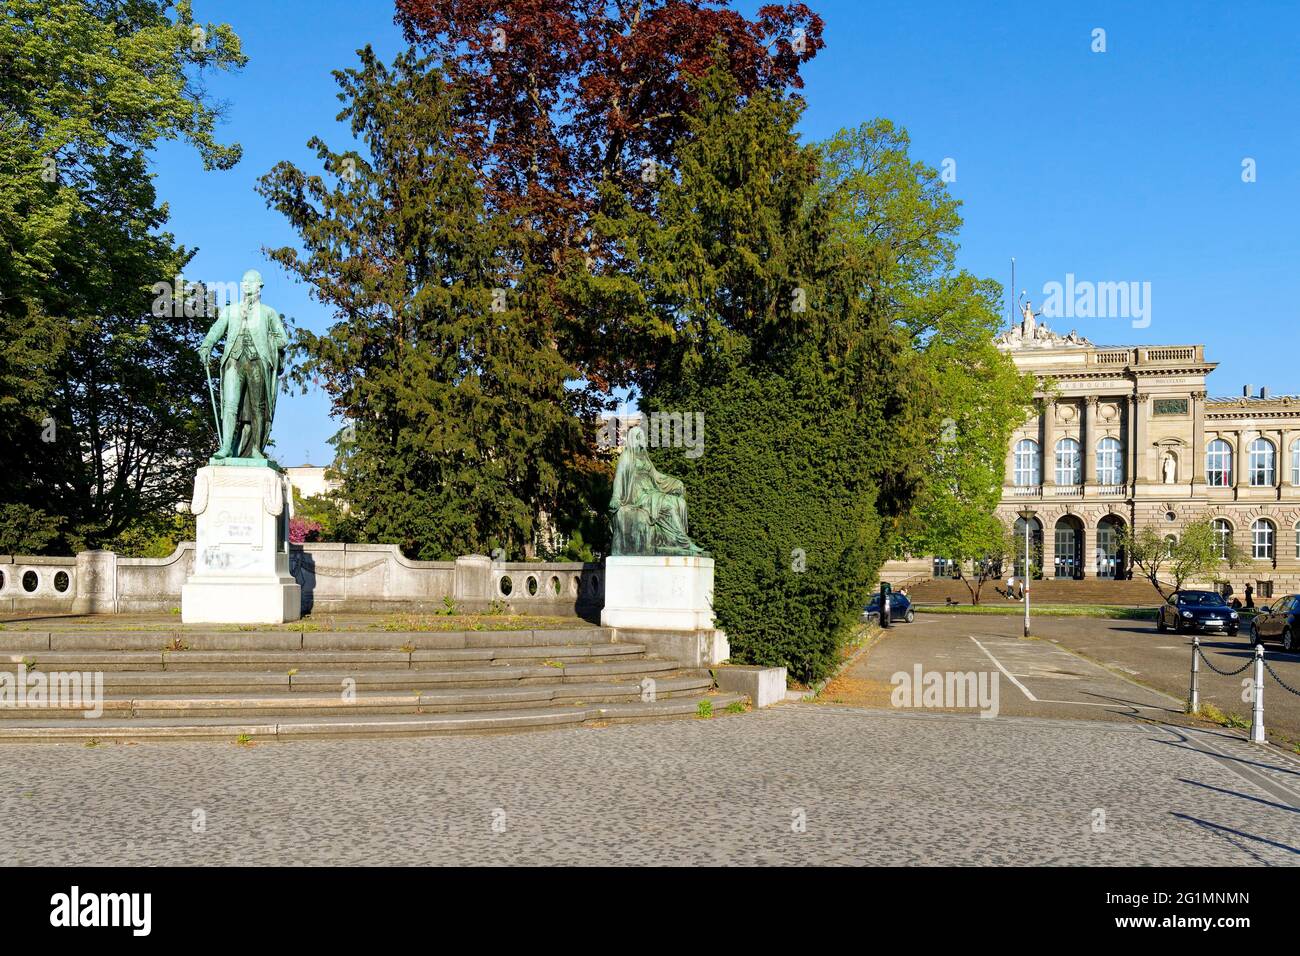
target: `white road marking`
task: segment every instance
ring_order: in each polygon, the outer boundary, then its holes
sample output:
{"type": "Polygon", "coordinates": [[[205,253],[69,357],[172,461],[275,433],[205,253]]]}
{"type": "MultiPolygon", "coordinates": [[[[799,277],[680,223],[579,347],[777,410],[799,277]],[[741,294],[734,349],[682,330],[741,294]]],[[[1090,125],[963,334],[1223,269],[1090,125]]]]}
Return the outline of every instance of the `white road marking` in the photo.
{"type": "Polygon", "coordinates": [[[969,637],[989,658],[1006,677],[1032,702],[1037,702],[1037,698],[1009,671],[973,636],[969,637]]]}

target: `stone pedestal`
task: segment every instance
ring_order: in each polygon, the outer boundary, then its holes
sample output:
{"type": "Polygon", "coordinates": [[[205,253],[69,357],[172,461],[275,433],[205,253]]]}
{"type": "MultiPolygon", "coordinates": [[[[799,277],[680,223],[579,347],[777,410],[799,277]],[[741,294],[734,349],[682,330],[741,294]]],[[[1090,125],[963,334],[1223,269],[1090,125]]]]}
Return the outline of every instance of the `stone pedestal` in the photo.
{"type": "Polygon", "coordinates": [[[653,653],[675,658],[687,666],[699,667],[719,663],[730,656],[725,634],[714,627],[713,600],[714,560],[706,557],[664,556],[611,556],[605,560],[605,601],[601,616],[601,625],[615,629],[618,640],[644,644],[653,653]]]}
{"type": "Polygon", "coordinates": [[[276,468],[210,464],[197,472],[192,507],[197,524],[194,571],[182,588],[181,613],[183,623],[270,624],[298,620],[301,615],[301,589],[289,571],[287,536],[292,498],[286,477],[276,468]]]}

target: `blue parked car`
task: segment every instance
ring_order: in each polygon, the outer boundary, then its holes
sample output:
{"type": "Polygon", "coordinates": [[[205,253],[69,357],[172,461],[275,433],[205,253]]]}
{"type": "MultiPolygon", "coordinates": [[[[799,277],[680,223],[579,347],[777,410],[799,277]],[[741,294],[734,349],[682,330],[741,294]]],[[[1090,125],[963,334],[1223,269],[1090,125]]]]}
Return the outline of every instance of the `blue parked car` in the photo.
{"type": "Polygon", "coordinates": [[[1222,633],[1232,636],[1237,635],[1241,616],[1228,605],[1221,595],[1213,591],[1188,590],[1179,592],[1171,597],[1159,610],[1157,620],[1157,630],[1163,633],[1171,630],[1177,633],[1200,631],[1222,633]]]}
{"type": "Polygon", "coordinates": [[[1252,624],[1251,628],[1253,643],[1258,644],[1268,641],[1280,641],[1283,651],[1292,652],[1300,649],[1296,639],[1300,636],[1300,595],[1284,595],[1274,605],[1261,607],[1252,624]]]}
{"type": "MultiPolygon", "coordinates": [[[[897,622],[912,623],[916,615],[909,599],[901,593],[890,593],[890,606],[891,622],[897,622]]],[[[879,591],[873,595],[862,616],[864,623],[879,619],[881,606],[879,591]]]]}

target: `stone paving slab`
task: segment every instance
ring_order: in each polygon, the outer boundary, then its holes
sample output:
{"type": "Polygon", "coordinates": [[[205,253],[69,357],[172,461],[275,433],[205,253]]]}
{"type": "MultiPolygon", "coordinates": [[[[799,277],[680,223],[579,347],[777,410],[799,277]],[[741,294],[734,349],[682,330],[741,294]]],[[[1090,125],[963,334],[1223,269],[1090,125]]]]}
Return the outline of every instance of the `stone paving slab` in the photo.
{"type": "Polygon", "coordinates": [[[1300,763],[1277,749],[1253,746],[1229,733],[1134,723],[892,712],[814,704],[786,704],[746,715],[497,736],[309,741],[248,746],[199,742],[7,747],[0,768],[0,813],[7,822],[8,862],[22,864],[688,864],[1078,864],[1294,865],[1300,857],[1300,763]],[[193,831],[196,809],[206,827],[193,831]]]}

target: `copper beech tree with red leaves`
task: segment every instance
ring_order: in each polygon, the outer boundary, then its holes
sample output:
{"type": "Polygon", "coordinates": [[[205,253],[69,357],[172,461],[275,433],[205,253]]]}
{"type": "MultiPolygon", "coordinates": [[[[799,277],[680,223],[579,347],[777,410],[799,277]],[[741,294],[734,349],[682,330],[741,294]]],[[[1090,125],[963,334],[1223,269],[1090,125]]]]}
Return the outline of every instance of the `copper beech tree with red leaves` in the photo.
{"type": "MultiPolygon", "coordinates": [[[[823,47],[823,20],[802,3],[764,5],[752,21],[720,1],[685,0],[396,0],[396,19],[409,41],[439,61],[446,78],[464,91],[458,117],[462,143],[481,178],[486,201],[540,235],[541,266],[556,284],[553,301],[565,303],[563,276],[574,268],[598,272],[614,253],[591,236],[590,221],[611,187],[640,211],[653,211],[659,166],[670,166],[695,104],[692,86],[721,56],[742,95],[802,88],[799,68],[823,47]]],[[[556,316],[557,345],[582,370],[590,389],[600,392],[633,380],[636,363],[601,309],[569,301],[566,315],[556,316]]]]}

